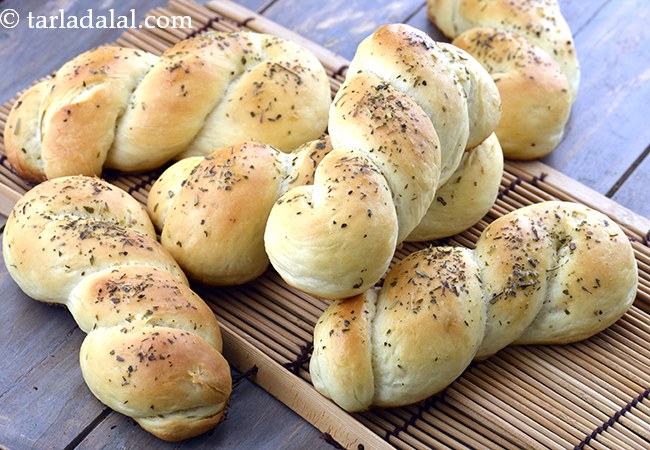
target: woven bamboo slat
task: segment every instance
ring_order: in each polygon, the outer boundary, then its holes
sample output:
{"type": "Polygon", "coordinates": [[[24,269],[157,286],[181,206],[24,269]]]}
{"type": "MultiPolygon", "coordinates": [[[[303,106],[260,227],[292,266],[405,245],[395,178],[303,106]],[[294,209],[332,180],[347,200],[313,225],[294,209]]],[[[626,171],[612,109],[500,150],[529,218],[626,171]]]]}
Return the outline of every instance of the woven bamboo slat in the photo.
{"type": "MultiPolygon", "coordinates": [[[[352,448],[571,448],[646,448],[650,441],[650,350],[647,344],[650,340],[650,220],[636,215],[610,200],[539,162],[507,162],[498,200],[489,213],[471,229],[438,243],[473,247],[481,232],[492,220],[517,208],[545,200],[556,199],[580,202],[606,213],[621,226],[632,241],[639,268],[640,282],[635,305],[617,324],[587,341],[567,346],[510,347],[484,362],[474,364],[455,382],[440,394],[418,404],[406,407],[349,414],[318,394],[310,384],[308,366],[313,327],[327,303],[290,288],[271,270],[247,286],[228,288],[194,287],[213,309],[223,327],[225,354],[233,366],[244,372],[256,365],[258,371],[254,381],[345,447],[352,448]]],[[[313,51],[327,70],[333,95],[343,80],[348,61],[237,4],[222,0],[200,5],[188,0],[171,0],[168,7],[155,9],[148,14],[159,16],[190,15],[194,28],[185,30],[131,29],[116,42],[158,54],[181,39],[209,30],[232,31],[247,29],[292,39],[313,51]]],[[[13,173],[4,153],[0,147],[0,213],[6,216],[19,197],[32,186],[13,173]]],[[[106,177],[144,204],[151,185],[161,173],[161,169],[151,173],[130,175],[107,173],[106,177]]],[[[395,262],[426,244],[405,244],[396,251],[395,262]]],[[[12,102],[0,106],[0,130],[4,127],[12,102]]]]}

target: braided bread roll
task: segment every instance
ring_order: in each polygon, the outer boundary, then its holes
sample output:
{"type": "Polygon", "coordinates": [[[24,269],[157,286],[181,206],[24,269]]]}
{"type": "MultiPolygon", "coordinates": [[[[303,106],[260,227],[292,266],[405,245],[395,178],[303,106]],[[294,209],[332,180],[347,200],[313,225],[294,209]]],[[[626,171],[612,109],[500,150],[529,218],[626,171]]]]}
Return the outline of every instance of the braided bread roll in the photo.
{"type": "Polygon", "coordinates": [[[493,0],[489,1],[469,0],[428,0],[428,16],[446,36],[454,39],[453,44],[469,52],[490,72],[497,83],[503,103],[503,115],[496,131],[506,156],[511,159],[529,159],[538,158],[549,153],[559,144],[569,117],[572,104],[576,97],[579,83],[580,71],[572,34],[556,0],[493,0]]]}
{"type": "Polygon", "coordinates": [[[174,158],[209,154],[213,149],[235,144],[245,139],[258,140],[288,152],[307,141],[318,138],[326,128],[330,94],[329,84],[325,71],[315,56],[296,44],[276,37],[248,32],[225,33],[215,32],[180,41],[160,57],[138,50],[113,46],[103,46],[80,55],[64,65],[55,76],[32,87],[19,98],[8,117],[4,135],[7,157],[20,176],[35,181],[69,175],[101,175],[103,166],[129,172],[151,170],[174,158]]]}
{"type": "Polygon", "coordinates": [[[455,235],[469,228],[480,220],[490,209],[496,200],[503,172],[503,154],[499,141],[493,132],[488,138],[479,145],[464,152],[460,164],[450,179],[439,187],[435,194],[435,198],[419,224],[407,237],[405,241],[416,242],[429,241],[455,235]]]}
{"type": "Polygon", "coordinates": [[[314,387],[348,411],[359,411],[375,406],[385,407],[406,405],[423,399],[443,389],[461,375],[472,360],[486,358],[509,344],[565,344],[585,339],[607,328],[625,313],[635,298],[638,280],[637,266],[631,245],[621,229],[602,214],[579,204],[559,202],[544,202],[517,210],[494,221],[484,230],[474,250],[449,247],[431,247],[412,254],[395,265],[386,276],[382,288],[374,288],[348,300],[334,301],[316,323],[310,371],[314,387]]]}
{"type": "Polygon", "coordinates": [[[317,169],[313,186],[295,187],[282,196],[271,211],[265,233],[265,247],[273,266],[288,283],[306,292],[326,298],[344,298],[364,291],[378,281],[388,267],[397,243],[403,241],[421,221],[432,203],[437,187],[449,179],[459,166],[464,150],[479,144],[491,134],[499,118],[499,99],[497,89],[485,70],[470,56],[450,45],[436,43],[423,33],[408,25],[384,25],[360,45],[346,77],[331,106],[329,132],[334,149],[323,160],[317,169]]]}
{"type": "Polygon", "coordinates": [[[80,328],[87,334],[80,351],[81,370],[88,387],[99,400],[116,411],[131,417],[145,429],[160,438],[173,441],[185,439],[203,433],[221,422],[231,389],[231,378],[228,364],[221,354],[222,342],[219,327],[211,310],[188,286],[184,275],[172,258],[157,242],[153,227],[143,207],[121,190],[98,179],[83,177],[65,177],[43,183],[28,192],[16,205],[6,223],[3,240],[3,254],[9,273],[25,293],[36,300],[65,305],[71,312],[80,328]]]}
{"type": "Polygon", "coordinates": [[[189,277],[206,284],[219,285],[243,284],[256,278],[267,269],[269,261],[264,248],[263,236],[270,210],[279,197],[291,188],[312,183],[316,166],[331,149],[329,139],[323,138],[304,145],[292,154],[285,154],[268,145],[247,142],[218,150],[205,157],[195,157],[182,160],[168,168],[155,183],[149,193],[147,208],[155,226],[161,231],[161,243],[172,255],[189,277]]]}

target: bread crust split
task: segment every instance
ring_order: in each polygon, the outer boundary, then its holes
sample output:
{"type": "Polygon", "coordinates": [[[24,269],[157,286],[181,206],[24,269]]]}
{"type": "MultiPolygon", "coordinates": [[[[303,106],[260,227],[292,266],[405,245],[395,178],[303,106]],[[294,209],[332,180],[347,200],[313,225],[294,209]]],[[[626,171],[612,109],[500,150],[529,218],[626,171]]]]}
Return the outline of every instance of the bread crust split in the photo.
{"type": "Polygon", "coordinates": [[[630,242],[618,225],[601,213],[576,203],[549,201],[516,210],[492,222],[481,234],[474,250],[448,247],[430,247],[412,254],[396,264],[385,277],[381,288],[373,288],[350,299],[333,301],[318,321],[314,330],[314,349],[310,363],[312,382],[316,389],[348,411],[359,411],[374,407],[402,406],[422,400],[442,390],[460,376],[472,360],[487,358],[508,345],[533,344],[566,344],[586,339],[607,328],[624,315],[635,299],[638,282],[638,268],[630,242]]]}
{"type": "Polygon", "coordinates": [[[228,363],[221,354],[222,340],[219,326],[210,308],[189,288],[184,274],[168,252],[157,242],[153,226],[142,206],[124,191],[96,178],[73,176],[47,181],[33,188],[20,199],[8,218],[3,235],[3,254],[8,272],[26,294],[37,300],[65,305],[86,334],[80,353],[81,370],[86,384],[99,400],[116,411],[131,417],[145,429],[161,439],[176,441],[196,436],[216,426],[222,419],[231,389],[231,377],[228,363]]]}

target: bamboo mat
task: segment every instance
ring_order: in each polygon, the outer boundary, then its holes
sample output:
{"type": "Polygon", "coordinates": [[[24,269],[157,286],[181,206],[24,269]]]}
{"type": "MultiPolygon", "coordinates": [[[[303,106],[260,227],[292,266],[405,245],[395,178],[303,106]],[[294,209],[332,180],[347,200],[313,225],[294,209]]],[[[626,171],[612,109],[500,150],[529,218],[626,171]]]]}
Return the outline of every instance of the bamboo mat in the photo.
{"type": "MultiPolygon", "coordinates": [[[[473,365],[455,382],[439,395],[412,406],[349,414],[318,394],[310,384],[308,365],[312,344],[312,329],[327,303],[289,288],[272,269],[250,285],[233,288],[194,287],[216,313],[223,327],[226,358],[241,372],[256,366],[258,371],[254,381],[324,432],[329,442],[351,448],[560,448],[627,449],[650,448],[650,246],[650,222],[539,162],[525,163],[508,162],[497,202],[483,220],[471,229],[441,243],[472,247],[487,224],[499,216],[522,206],[549,199],[577,201],[603,211],[620,224],[632,241],[639,266],[640,281],[636,303],[619,322],[591,339],[574,345],[509,347],[486,361],[473,365]]],[[[172,0],[167,8],[160,8],[148,13],[155,16],[190,15],[195,28],[186,30],[139,29],[126,32],[118,43],[159,54],[175,42],[204,31],[248,29],[293,39],[312,50],[326,67],[334,94],[343,80],[347,61],[238,5],[225,1],[216,1],[204,6],[185,0],[172,0]]],[[[31,187],[12,172],[4,154],[4,148],[0,148],[0,212],[6,215],[20,195],[31,187]]],[[[150,174],[125,176],[108,173],[106,177],[144,203],[151,185],[160,174],[159,170],[150,174]]],[[[424,245],[406,244],[396,252],[395,259],[399,259],[424,245]]],[[[0,107],[0,130],[4,126],[12,101],[0,107]]]]}

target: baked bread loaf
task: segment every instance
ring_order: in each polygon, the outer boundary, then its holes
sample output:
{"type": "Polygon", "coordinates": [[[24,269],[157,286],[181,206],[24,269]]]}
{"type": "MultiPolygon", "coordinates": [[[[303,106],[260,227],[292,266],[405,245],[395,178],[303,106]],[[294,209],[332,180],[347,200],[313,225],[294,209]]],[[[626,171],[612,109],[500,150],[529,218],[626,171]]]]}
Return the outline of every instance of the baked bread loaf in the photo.
{"type": "Polygon", "coordinates": [[[572,34],[561,12],[557,0],[489,0],[428,0],[428,16],[446,36],[454,39],[452,43],[470,53],[491,73],[497,84],[503,103],[503,114],[496,132],[506,157],[512,159],[531,159],[543,156],[551,152],[561,140],[579,84],[579,66],[572,34]]]}
{"type": "Polygon", "coordinates": [[[351,299],[334,301],[318,321],[314,331],[314,349],[310,364],[312,383],[316,389],[348,411],[359,411],[375,406],[385,407],[406,405],[423,399],[443,389],[461,375],[472,360],[486,358],[509,344],[565,344],[585,339],[607,328],[625,313],[635,298],[638,280],[636,261],[629,241],[620,228],[602,214],[579,204],[560,202],[544,202],[517,210],[494,221],[482,233],[474,250],[449,247],[431,247],[412,254],[395,265],[386,276],[382,288],[373,288],[351,299]]]}
{"type": "Polygon", "coordinates": [[[8,271],[23,291],[36,300],[65,305],[71,312],[80,328],[87,333],[80,350],[81,371],[88,387],[99,400],[116,411],[131,417],[145,429],[160,438],[175,441],[195,436],[212,428],[222,420],[231,389],[231,378],[228,364],[221,354],[222,341],[219,327],[211,310],[188,286],[183,273],[170,255],[158,244],[153,227],[143,207],[123,191],[98,179],[77,176],[60,178],[40,184],[18,201],[6,223],[3,240],[3,254],[8,271]]]}
{"type": "Polygon", "coordinates": [[[406,25],[385,25],[361,43],[331,107],[328,129],[334,150],[325,157],[317,169],[313,186],[296,187],[284,194],[271,210],[265,233],[265,247],[273,266],[289,284],[314,295],[326,298],[344,298],[363,292],[378,281],[388,267],[397,244],[407,238],[424,217],[434,198],[437,187],[450,179],[459,166],[465,150],[481,143],[491,134],[499,119],[499,98],[497,89],[486,71],[468,54],[448,44],[436,43],[423,33],[406,25]]]}
{"type": "Polygon", "coordinates": [[[243,284],[256,278],[267,269],[269,261],[265,252],[263,238],[268,216],[273,205],[282,194],[294,187],[312,183],[316,166],[331,149],[328,138],[323,138],[304,145],[293,154],[285,154],[268,145],[247,142],[218,150],[205,157],[187,158],[176,163],[166,170],[150,190],[147,207],[154,224],[161,233],[160,240],[190,278],[206,284],[219,285],[243,284]]]}
{"type": "Polygon", "coordinates": [[[213,150],[249,139],[258,140],[288,152],[310,140],[317,139],[326,129],[328,108],[331,100],[329,84],[325,71],[315,56],[293,42],[267,35],[241,31],[233,33],[214,32],[182,41],[170,48],[160,57],[138,50],[113,46],[103,46],[80,55],[64,65],[55,76],[30,88],[18,99],[7,120],[4,136],[7,155],[13,167],[23,177],[35,181],[69,175],[101,175],[103,167],[130,172],[149,170],[160,166],[171,159],[197,155],[205,156],[213,150]]]}

